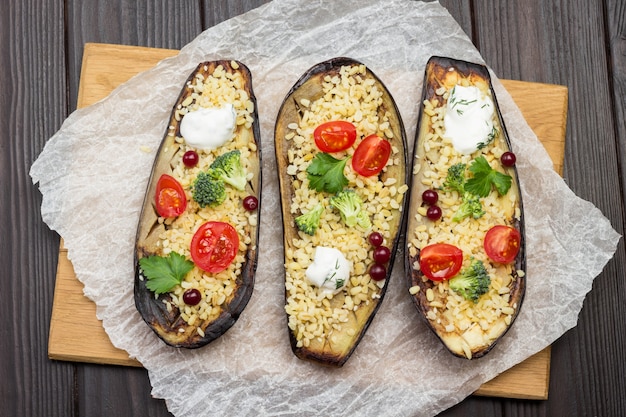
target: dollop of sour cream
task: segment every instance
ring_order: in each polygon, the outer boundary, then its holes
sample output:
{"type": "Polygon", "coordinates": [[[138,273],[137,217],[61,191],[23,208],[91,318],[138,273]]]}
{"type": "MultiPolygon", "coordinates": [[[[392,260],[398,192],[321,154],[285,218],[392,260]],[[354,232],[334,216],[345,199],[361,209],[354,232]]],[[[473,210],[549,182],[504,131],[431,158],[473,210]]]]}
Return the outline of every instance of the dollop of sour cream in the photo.
{"type": "Polygon", "coordinates": [[[318,246],[315,250],[314,259],[305,272],[306,277],[310,283],[322,289],[324,293],[330,293],[335,294],[345,287],[350,276],[351,264],[338,249],[328,247],[318,246]]]}
{"type": "Polygon", "coordinates": [[[496,133],[493,122],[495,108],[492,99],[475,86],[466,86],[456,85],[450,92],[444,117],[444,137],[450,139],[455,149],[462,154],[471,154],[494,139],[496,133]]]}
{"type": "Polygon", "coordinates": [[[216,149],[223,145],[233,138],[233,134],[236,123],[236,113],[233,104],[227,104],[219,108],[201,108],[197,110],[186,113],[181,120],[180,128],[180,132],[186,143],[190,146],[197,149],[211,150],[216,149]]]}

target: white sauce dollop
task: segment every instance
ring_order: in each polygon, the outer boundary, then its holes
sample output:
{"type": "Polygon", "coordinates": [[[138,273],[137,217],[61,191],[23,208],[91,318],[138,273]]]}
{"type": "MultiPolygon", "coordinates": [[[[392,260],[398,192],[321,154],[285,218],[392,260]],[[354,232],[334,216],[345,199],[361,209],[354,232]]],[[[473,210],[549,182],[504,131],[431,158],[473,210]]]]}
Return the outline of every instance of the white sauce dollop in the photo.
{"type": "Polygon", "coordinates": [[[313,263],[307,269],[305,274],[309,282],[323,290],[323,292],[335,294],[345,287],[350,276],[351,264],[338,249],[333,248],[318,246],[315,251],[313,263]]]}
{"type": "Polygon", "coordinates": [[[495,135],[493,120],[495,107],[493,102],[489,96],[483,94],[477,86],[466,86],[456,85],[450,92],[444,117],[444,137],[451,140],[454,147],[460,154],[471,154],[494,139],[495,135]]]}
{"type": "Polygon", "coordinates": [[[191,111],[184,115],[180,125],[180,132],[186,143],[190,146],[197,149],[213,150],[218,148],[233,138],[233,134],[236,123],[236,113],[232,104],[228,104],[219,108],[201,108],[195,111],[191,111]]]}

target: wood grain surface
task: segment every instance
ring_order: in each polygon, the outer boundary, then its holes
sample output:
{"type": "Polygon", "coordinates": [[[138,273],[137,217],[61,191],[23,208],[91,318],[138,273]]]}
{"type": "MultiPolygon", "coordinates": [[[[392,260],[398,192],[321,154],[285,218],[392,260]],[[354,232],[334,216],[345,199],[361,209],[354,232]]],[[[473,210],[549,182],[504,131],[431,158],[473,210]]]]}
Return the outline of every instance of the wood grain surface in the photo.
{"type": "MultiPolygon", "coordinates": [[[[142,366],[136,361],[129,358],[125,351],[114,348],[95,315],[95,305],[82,295],[82,284],[76,279],[65,249],[61,245],[50,331],[48,354],[51,359],[119,365],[142,366]]],[[[105,44],[86,44],[84,50],[81,80],[78,93],[78,107],[84,107],[103,99],[116,87],[138,73],[152,67],[162,59],[174,55],[178,51],[105,44]]],[[[559,173],[562,166],[565,140],[565,129],[567,109],[567,88],[560,86],[505,80],[501,80],[523,112],[528,122],[546,147],[559,173]]],[[[535,399],[546,399],[548,394],[550,363],[550,348],[547,348],[532,357],[482,386],[476,393],[480,395],[535,399]]]]}
{"type": "MultiPolygon", "coordinates": [[[[49,360],[48,339],[59,250],[59,236],[45,225],[40,214],[41,196],[29,177],[28,171],[49,138],[76,107],[84,45],[92,42],[175,49],[179,49],[207,28],[263,4],[270,0],[157,0],[149,2],[130,0],[7,0],[0,12],[0,128],[3,134],[0,140],[0,254],[0,318],[0,415],[56,417],[171,416],[162,400],[152,398],[149,378],[144,368],[49,360]]],[[[563,85],[569,89],[567,131],[563,176],[573,191],[601,209],[617,231],[624,235],[626,174],[622,161],[626,160],[626,8],[624,0],[544,0],[506,1],[439,0],[462,27],[500,78],[563,85]]],[[[440,414],[446,417],[475,416],[533,417],[598,416],[617,417],[626,415],[626,362],[623,355],[626,350],[626,253],[622,239],[615,256],[595,280],[575,326],[552,345],[548,401],[472,396],[440,414]]]]}

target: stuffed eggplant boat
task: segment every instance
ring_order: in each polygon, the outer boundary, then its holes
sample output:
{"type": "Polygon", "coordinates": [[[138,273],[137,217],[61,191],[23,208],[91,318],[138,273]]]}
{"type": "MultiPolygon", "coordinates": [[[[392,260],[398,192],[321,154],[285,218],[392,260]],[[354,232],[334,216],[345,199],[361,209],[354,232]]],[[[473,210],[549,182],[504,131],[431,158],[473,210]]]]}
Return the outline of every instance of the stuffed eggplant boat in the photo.
{"type": "Polygon", "coordinates": [[[508,330],[520,311],[525,291],[525,257],[522,201],[515,165],[515,160],[486,67],[449,58],[433,57],[427,62],[414,153],[411,193],[406,235],[406,267],[410,293],[415,305],[429,326],[452,354],[469,359],[483,357],[508,330]]]}
{"type": "Polygon", "coordinates": [[[382,301],[390,275],[402,223],[407,185],[405,133],[399,113],[390,94],[378,78],[363,64],[348,58],[335,58],[312,67],[296,83],[288,93],[279,111],[275,128],[275,142],[284,230],[285,270],[285,307],[292,350],[298,358],[332,366],[341,366],[347,361],[367,329],[382,301]]]}
{"type": "Polygon", "coordinates": [[[165,343],[175,347],[198,348],[219,337],[235,323],[251,297],[257,260],[258,218],[261,186],[259,130],[255,97],[252,88],[251,74],[244,65],[235,61],[212,61],[199,64],[188,78],[172,111],[168,127],[156,156],[140,216],[136,240],[134,297],[136,306],[144,320],[165,343]]]}

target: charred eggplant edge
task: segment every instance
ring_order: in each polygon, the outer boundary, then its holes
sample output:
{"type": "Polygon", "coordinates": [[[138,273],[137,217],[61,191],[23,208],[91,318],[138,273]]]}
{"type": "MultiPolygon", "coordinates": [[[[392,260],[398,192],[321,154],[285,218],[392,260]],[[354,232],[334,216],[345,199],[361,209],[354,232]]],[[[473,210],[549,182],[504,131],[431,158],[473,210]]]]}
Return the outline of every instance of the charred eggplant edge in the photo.
{"type": "MultiPolygon", "coordinates": [[[[319,63],[308,69],[291,88],[286,95],[281,105],[277,116],[274,134],[276,158],[278,167],[277,172],[281,197],[280,199],[282,222],[284,230],[283,251],[289,246],[287,240],[289,235],[286,231],[287,228],[294,229],[294,218],[287,208],[292,198],[292,192],[288,184],[289,180],[284,162],[288,148],[283,146],[284,138],[279,133],[281,126],[287,126],[288,122],[283,121],[284,112],[293,96],[302,86],[315,77],[324,76],[331,73],[338,73],[342,66],[355,65],[363,65],[359,61],[346,57],[337,57],[319,63]]],[[[382,303],[387,290],[397,252],[403,233],[406,222],[406,210],[409,199],[405,193],[399,212],[400,217],[391,249],[391,257],[388,263],[387,275],[379,298],[364,324],[359,330],[353,345],[345,355],[334,355],[323,352],[313,351],[304,347],[297,347],[297,340],[291,329],[287,328],[291,347],[296,357],[306,360],[311,360],[330,367],[342,367],[353,353],[368,329],[382,303]]],[[[391,94],[380,78],[366,65],[367,72],[382,88],[384,94],[392,105],[392,109],[397,117],[397,129],[401,134],[402,155],[403,159],[404,179],[406,185],[410,187],[409,181],[410,175],[408,167],[408,152],[406,134],[400,112],[391,94]]],[[[287,297],[286,289],[283,297],[287,297]]]]}
{"type": "Polygon", "coordinates": [[[235,294],[223,308],[222,313],[205,328],[203,337],[196,332],[185,331],[183,336],[189,336],[181,339],[172,336],[180,336],[178,328],[190,328],[178,315],[178,309],[174,308],[172,312],[168,312],[162,300],[170,296],[164,293],[157,297],[146,287],[146,283],[140,277],[139,254],[148,255],[140,242],[140,234],[145,216],[150,210],[154,211],[152,196],[156,181],[155,172],[168,137],[167,128],[157,151],[150,176],[147,184],[138,224],[135,242],[134,265],[135,269],[134,288],[135,305],[143,320],[163,342],[172,347],[192,349],[204,346],[218,338],[233,326],[247,305],[253,292],[258,255],[258,248],[261,205],[262,165],[261,140],[256,97],[253,91],[251,71],[241,62],[228,60],[205,61],[197,65],[186,80],[173,107],[168,120],[168,126],[173,125],[179,135],[180,122],[176,122],[174,116],[177,106],[188,96],[187,85],[206,65],[213,70],[219,65],[242,73],[250,100],[254,103],[252,131],[252,136],[257,148],[255,162],[256,168],[255,177],[249,184],[258,196],[257,223],[250,235],[252,241],[245,256],[245,261],[240,274],[237,278],[235,294]],[[230,62],[235,62],[239,68],[233,69],[230,62]]]}
{"type": "MultiPolygon", "coordinates": [[[[423,107],[424,100],[432,98],[435,88],[429,81],[430,71],[446,71],[452,67],[464,75],[475,74],[482,78],[488,85],[495,107],[505,144],[511,150],[511,143],[497,99],[488,69],[483,65],[447,57],[433,56],[428,60],[424,73],[423,84],[414,143],[414,147],[411,170],[412,176],[418,153],[422,119],[424,114],[423,107]]],[[[520,219],[513,219],[513,226],[519,230],[521,235],[520,250],[515,260],[515,269],[512,273],[517,277],[511,287],[511,302],[518,304],[510,323],[498,337],[489,345],[482,349],[472,352],[472,359],[481,358],[491,351],[512,327],[521,309],[525,295],[526,285],[526,277],[517,275],[516,270],[526,271],[525,225],[522,193],[519,181],[518,171],[516,167],[512,167],[515,184],[519,198],[518,203],[520,211],[520,219]]],[[[455,356],[467,359],[466,357],[451,350],[443,340],[437,330],[426,316],[428,310],[424,292],[420,290],[418,294],[410,296],[422,319],[450,353],[455,356]]],[[[407,282],[409,288],[417,282],[421,282],[422,277],[421,270],[412,268],[415,261],[419,261],[419,249],[415,257],[411,257],[407,249],[405,256],[405,267],[407,282]]],[[[413,199],[420,198],[413,193],[413,181],[411,187],[409,210],[413,208],[413,199]]],[[[410,233],[410,221],[407,220],[406,233],[410,233]]]]}

